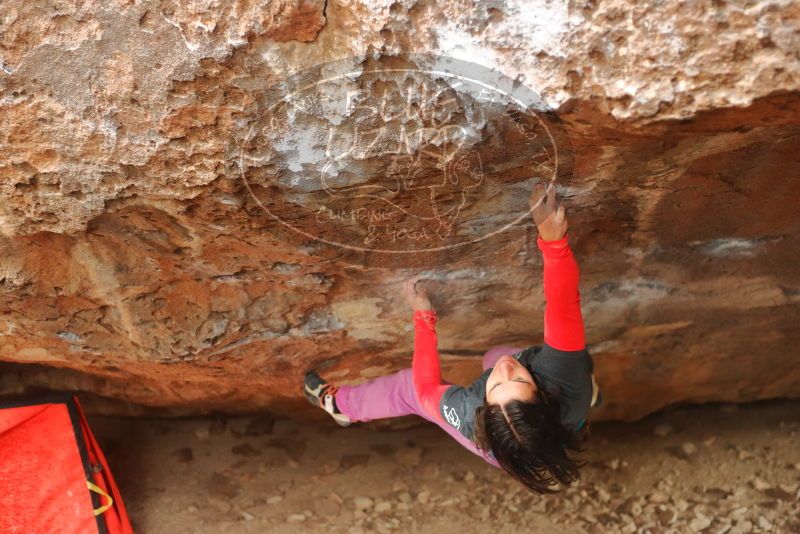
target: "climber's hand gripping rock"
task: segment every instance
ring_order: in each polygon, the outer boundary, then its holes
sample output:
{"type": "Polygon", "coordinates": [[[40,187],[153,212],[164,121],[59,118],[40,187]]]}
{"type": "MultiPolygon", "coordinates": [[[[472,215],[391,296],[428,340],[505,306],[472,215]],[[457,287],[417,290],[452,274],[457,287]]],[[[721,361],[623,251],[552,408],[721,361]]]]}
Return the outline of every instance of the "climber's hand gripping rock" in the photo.
{"type": "Polygon", "coordinates": [[[404,291],[407,300],[413,311],[414,310],[431,310],[433,309],[427,296],[427,292],[419,281],[420,275],[416,275],[405,282],[404,291]]]}
{"type": "Polygon", "coordinates": [[[546,187],[544,183],[539,183],[534,187],[529,201],[532,209],[534,222],[541,238],[545,241],[557,240],[563,238],[566,233],[568,224],[565,215],[565,210],[561,203],[557,204],[556,188],[554,183],[549,183],[546,187]]]}

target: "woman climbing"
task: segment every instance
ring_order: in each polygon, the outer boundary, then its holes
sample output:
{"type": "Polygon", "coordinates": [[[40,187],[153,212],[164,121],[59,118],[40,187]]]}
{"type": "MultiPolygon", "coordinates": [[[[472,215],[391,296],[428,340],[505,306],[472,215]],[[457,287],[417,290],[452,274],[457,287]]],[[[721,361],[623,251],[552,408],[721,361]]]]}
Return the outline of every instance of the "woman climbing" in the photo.
{"type": "Polygon", "coordinates": [[[505,470],[528,488],[539,493],[551,493],[556,482],[569,484],[577,479],[582,465],[574,456],[581,451],[581,442],[587,435],[586,418],[590,407],[600,404],[599,390],[593,378],[593,360],[586,349],[578,286],[579,270],[568,243],[564,206],[556,206],[556,185],[534,187],[530,200],[534,221],[538,230],[537,247],[543,252],[545,297],[544,345],[527,347],[494,346],[483,355],[483,374],[467,388],[442,381],[435,326],[438,319],[424,289],[417,287],[419,276],[405,282],[405,295],[413,311],[415,334],[412,367],[354,386],[329,384],[313,371],[306,374],[304,392],[309,401],[329,413],[339,425],[348,426],[353,422],[415,414],[437,424],[466,448],[494,466],[505,470]]]}

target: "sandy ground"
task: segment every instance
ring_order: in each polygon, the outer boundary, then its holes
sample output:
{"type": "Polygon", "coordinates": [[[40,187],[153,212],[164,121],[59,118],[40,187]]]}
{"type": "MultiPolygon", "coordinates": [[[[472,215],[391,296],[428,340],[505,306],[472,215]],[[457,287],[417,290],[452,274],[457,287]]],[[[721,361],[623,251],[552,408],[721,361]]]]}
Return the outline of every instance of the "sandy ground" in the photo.
{"type": "Polygon", "coordinates": [[[104,449],[125,499],[137,534],[296,533],[414,533],[531,532],[564,533],[800,532],[800,401],[771,401],[747,405],[708,405],[671,410],[634,423],[594,423],[581,481],[556,496],[529,494],[516,481],[458,445],[442,429],[413,416],[393,420],[409,427],[404,430],[380,430],[380,421],[340,427],[331,419],[313,424],[261,417],[170,419],[129,419],[90,417],[90,423],[104,449]]]}

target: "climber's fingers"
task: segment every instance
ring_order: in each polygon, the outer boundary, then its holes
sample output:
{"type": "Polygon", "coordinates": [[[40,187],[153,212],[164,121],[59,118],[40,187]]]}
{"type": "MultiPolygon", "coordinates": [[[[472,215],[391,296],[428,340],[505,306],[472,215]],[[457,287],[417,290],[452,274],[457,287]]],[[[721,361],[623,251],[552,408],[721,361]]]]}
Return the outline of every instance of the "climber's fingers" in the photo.
{"type": "MultiPolygon", "coordinates": [[[[551,182],[546,185],[542,184],[537,184],[531,196],[531,203],[533,210],[534,223],[538,226],[544,222],[559,209],[560,205],[557,195],[557,189],[555,183],[551,182]]],[[[562,210],[561,220],[563,220],[564,215],[562,210]]]]}
{"type": "Polygon", "coordinates": [[[542,183],[538,183],[533,189],[529,201],[530,205],[533,210],[538,206],[543,204],[545,200],[546,196],[546,186],[542,183]]]}
{"type": "Polygon", "coordinates": [[[417,276],[407,279],[404,283],[404,292],[407,297],[411,296],[415,293],[414,287],[418,278],[418,274],[417,276]]]}
{"type": "Polygon", "coordinates": [[[550,214],[550,210],[546,203],[547,197],[547,191],[546,186],[542,183],[535,185],[530,198],[530,201],[534,222],[537,226],[544,222],[550,214]]]}
{"type": "Polygon", "coordinates": [[[555,184],[551,182],[548,186],[548,192],[547,205],[549,209],[555,209],[556,192],[556,188],[555,184]]]}
{"type": "Polygon", "coordinates": [[[405,293],[407,297],[412,298],[418,296],[422,296],[426,295],[425,289],[420,282],[421,274],[418,274],[406,280],[404,286],[405,293]]]}
{"type": "Polygon", "coordinates": [[[554,219],[557,224],[560,224],[564,222],[565,218],[565,209],[563,205],[564,204],[560,204],[555,211],[554,219]]]}

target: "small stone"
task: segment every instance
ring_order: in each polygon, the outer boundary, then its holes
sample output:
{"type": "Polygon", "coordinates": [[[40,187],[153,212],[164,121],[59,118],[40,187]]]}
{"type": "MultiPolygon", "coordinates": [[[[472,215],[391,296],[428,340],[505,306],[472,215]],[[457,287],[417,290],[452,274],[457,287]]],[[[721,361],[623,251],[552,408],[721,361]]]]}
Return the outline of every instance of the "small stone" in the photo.
{"type": "Polygon", "coordinates": [[[770,531],[774,528],[773,527],[772,523],[764,516],[759,516],[757,523],[760,528],[765,531],[770,531]]]}
{"type": "Polygon", "coordinates": [[[712,446],[714,442],[715,442],[717,437],[712,435],[704,439],[703,440],[702,442],[704,446],[708,447],[712,446]]]}
{"type": "Polygon", "coordinates": [[[694,455],[697,451],[697,450],[696,446],[692,443],[690,442],[686,442],[682,444],[681,448],[684,453],[687,457],[690,456],[694,455]]]}
{"type": "Polygon", "coordinates": [[[271,496],[266,499],[266,503],[272,505],[272,504],[276,504],[282,501],[283,501],[283,497],[279,495],[274,495],[272,496],[271,496]]]}
{"type": "Polygon", "coordinates": [[[363,496],[357,496],[354,500],[354,505],[356,510],[360,510],[363,511],[368,509],[373,506],[373,501],[371,498],[363,496]]]}
{"type": "Polygon", "coordinates": [[[739,501],[743,500],[747,493],[747,491],[744,487],[738,486],[732,491],[732,493],[729,498],[735,501],[739,501]]]}
{"type": "Polygon", "coordinates": [[[648,500],[653,503],[664,503],[669,502],[669,497],[666,493],[659,491],[655,491],[649,495],[648,500]]]}
{"type": "Polygon", "coordinates": [[[658,511],[656,515],[657,515],[658,520],[662,525],[667,526],[671,525],[675,521],[677,517],[677,513],[674,509],[666,508],[658,511]]]}
{"type": "Polygon", "coordinates": [[[633,497],[630,497],[621,504],[616,508],[617,513],[624,515],[632,516],[636,516],[642,513],[642,509],[641,505],[637,502],[637,498],[633,497]]]}
{"type": "Polygon", "coordinates": [[[753,488],[759,491],[765,491],[771,488],[771,485],[765,481],[759,478],[755,478],[750,482],[753,488]]]}
{"type": "Polygon", "coordinates": [[[289,466],[293,468],[297,468],[299,465],[300,464],[296,461],[292,459],[289,459],[288,462],[287,462],[289,466]]]}
{"type": "Polygon", "coordinates": [[[191,512],[195,512],[199,510],[197,506],[193,505],[191,505],[187,507],[187,511],[191,512]]]}
{"type": "Polygon", "coordinates": [[[675,502],[674,506],[677,511],[682,512],[686,511],[688,509],[689,505],[687,501],[683,499],[677,499],[675,502]]]}
{"type": "Polygon", "coordinates": [[[653,433],[657,436],[661,437],[665,437],[673,431],[673,427],[667,424],[659,424],[654,428],[653,433]]]}
{"type": "Polygon", "coordinates": [[[475,476],[473,472],[468,470],[464,476],[464,481],[466,482],[470,482],[474,480],[475,478],[475,476]]]}
{"type": "Polygon", "coordinates": [[[377,513],[382,513],[391,510],[392,506],[392,504],[388,501],[381,501],[375,505],[374,510],[377,513]]]}
{"type": "Polygon", "coordinates": [[[328,495],[328,499],[340,505],[343,504],[344,501],[341,496],[334,492],[332,492],[328,495]]]}
{"type": "Polygon", "coordinates": [[[295,514],[290,514],[287,518],[287,522],[291,523],[295,523],[302,522],[306,521],[306,517],[304,514],[294,513],[295,514]]]}
{"type": "Polygon", "coordinates": [[[620,465],[620,459],[618,458],[614,458],[603,463],[608,468],[615,471],[619,469],[620,465]]]}
{"type": "Polygon", "coordinates": [[[417,495],[417,501],[423,504],[424,504],[428,502],[430,497],[430,492],[427,490],[422,490],[424,491],[420,491],[417,495]]]}
{"type": "Polygon", "coordinates": [[[246,511],[241,511],[241,516],[243,520],[248,521],[252,521],[256,516],[246,511]]]}
{"type": "Polygon", "coordinates": [[[611,497],[610,493],[603,488],[601,487],[597,489],[597,496],[598,500],[604,503],[606,503],[610,501],[611,497]]]}
{"type": "Polygon", "coordinates": [[[397,480],[393,483],[392,490],[393,491],[405,491],[409,489],[409,487],[406,483],[401,480],[397,480]]]}
{"type": "Polygon", "coordinates": [[[194,432],[195,436],[201,441],[205,441],[209,439],[210,433],[208,428],[197,428],[194,432]]]}
{"type": "Polygon", "coordinates": [[[405,503],[409,503],[412,501],[412,497],[410,493],[406,491],[402,491],[398,496],[398,498],[401,502],[405,503]]]}
{"type": "Polygon", "coordinates": [[[738,522],[729,532],[728,534],[748,534],[752,532],[753,526],[751,522],[747,520],[743,520],[738,522]]]}
{"type": "Polygon", "coordinates": [[[738,449],[738,456],[739,460],[746,460],[754,458],[754,455],[750,452],[744,449],[738,449]]]}
{"type": "Polygon", "coordinates": [[[739,519],[747,514],[748,510],[748,506],[742,506],[744,507],[739,507],[735,509],[730,512],[730,515],[736,519],[739,519]]]}
{"type": "Polygon", "coordinates": [[[712,522],[711,519],[703,514],[698,513],[695,517],[689,524],[689,526],[693,532],[698,532],[710,526],[712,522]]]}

